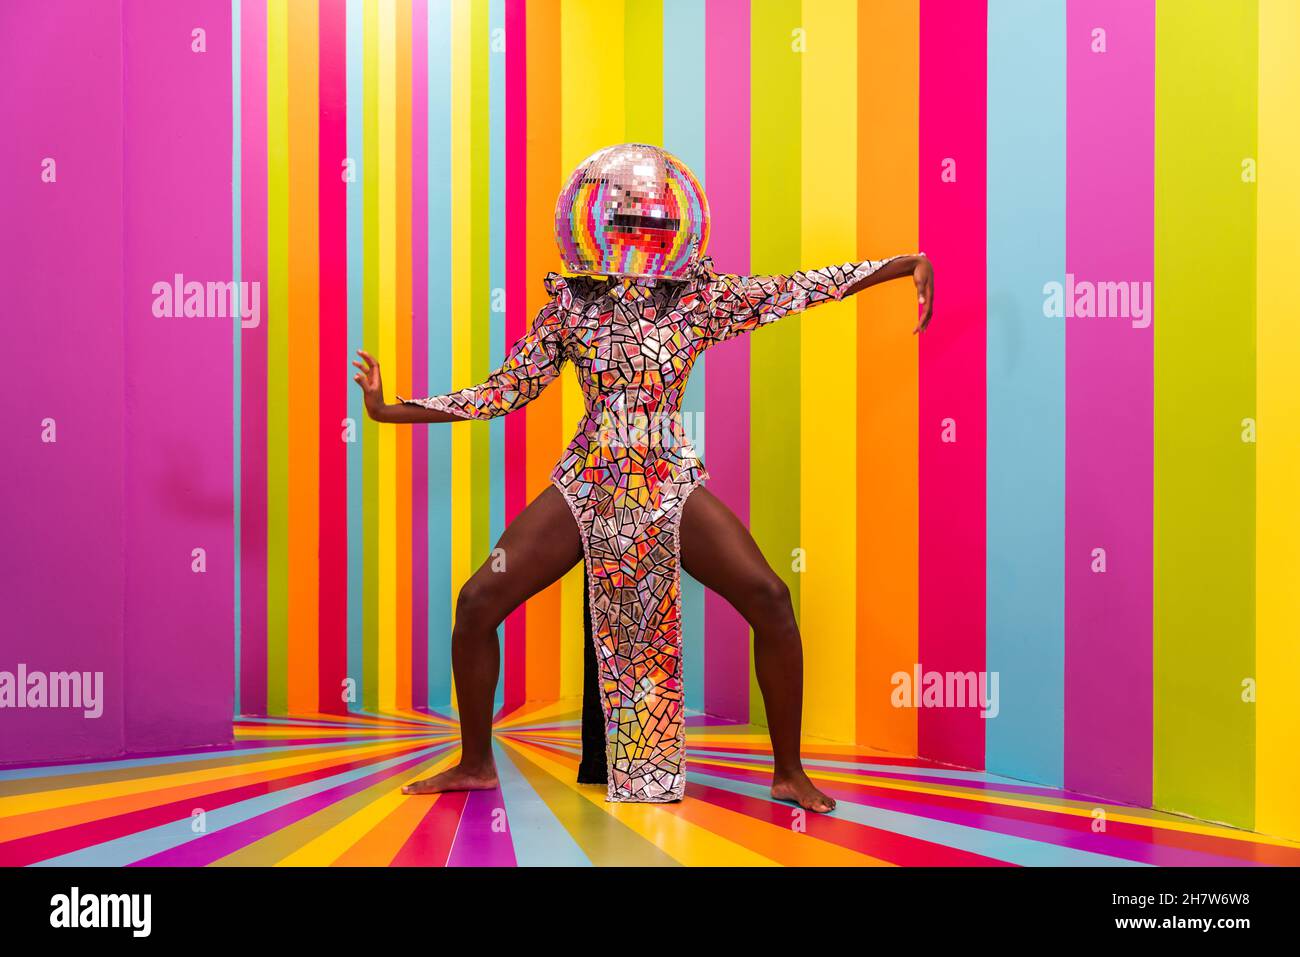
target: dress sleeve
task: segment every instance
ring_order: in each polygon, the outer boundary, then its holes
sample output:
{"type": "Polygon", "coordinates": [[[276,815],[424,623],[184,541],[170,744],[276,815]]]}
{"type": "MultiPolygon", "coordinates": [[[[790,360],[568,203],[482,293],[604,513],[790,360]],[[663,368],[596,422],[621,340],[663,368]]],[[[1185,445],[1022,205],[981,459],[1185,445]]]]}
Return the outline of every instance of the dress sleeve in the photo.
{"type": "Polygon", "coordinates": [[[900,257],[894,256],[883,260],[854,262],[783,275],[763,275],[745,276],[710,273],[702,288],[704,307],[704,335],[710,345],[727,340],[823,302],[840,301],[852,286],[900,257]]]}
{"type": "Polygon", "coordinates": [[[398,401],[445,412],[463,419],[491,419],[523,407],[537,397],[549,383],[559,376],[564,362],[562,343],[562,315],[556,298],[552,298],[538,313],[530,328],[511,348],[503,364],[478,385],[442,395],[408,400],[397,395],[398,401]]]}

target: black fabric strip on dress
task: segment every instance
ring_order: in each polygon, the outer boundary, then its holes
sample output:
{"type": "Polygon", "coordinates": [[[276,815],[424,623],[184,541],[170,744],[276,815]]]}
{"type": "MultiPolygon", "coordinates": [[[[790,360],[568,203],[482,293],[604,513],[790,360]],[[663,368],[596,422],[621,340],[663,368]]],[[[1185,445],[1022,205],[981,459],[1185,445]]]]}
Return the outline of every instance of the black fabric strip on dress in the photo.
{"type": "Polygon", "coordinates": [[[607,762],[604,717],[599,688],[597,662],[593,642],[591,612],[586,571],[584,566],[583,583],[584,607],[584,623],[582,731],[582,755],[577,776],[578,783],[607,785],[607,762]]]}

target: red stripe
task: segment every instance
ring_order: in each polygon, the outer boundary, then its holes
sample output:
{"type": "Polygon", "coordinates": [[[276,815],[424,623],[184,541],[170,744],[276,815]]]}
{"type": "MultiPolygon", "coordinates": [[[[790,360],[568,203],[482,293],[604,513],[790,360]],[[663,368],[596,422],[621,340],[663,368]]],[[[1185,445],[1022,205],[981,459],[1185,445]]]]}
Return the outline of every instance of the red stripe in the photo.
{"type": "Polygon", "coordinates": [[[347,673],[347,445],[340,434],[347,414],[349,344],[347,338],[347,185],[341,177],[341,161],[346,155],[346,0],[321,0],[319,30],[319,153],[321,160],[319,180],[319,371],[320,393],[319,440],[319,542],[318,635],[319,646],[318,707],[326,713],[346,713],[341,691],[347,673]]]}
{"type": "Polygon", "coordinates": [[[457,830],[468,799],[468,792],[445,793],[438,797],[391,862],[391,866],[408,867],[446,866],[457,830]]]}
{"type": "MultiPolygon", "coordinates": [[[[985,401],[986,3],[979,0],[921,0],[919,244],[937,266],[936,310],[933,325],[919,341],[919,429],[920,505],[919,656],[925,672],[979,673],[985,669],[985,401]],[[955,182],[941,179],[945,169],[955,169],[955,182]],[[944,428],[955,429],[955,441],[944,441],[944,428]]],[[[972,768],[984,767],[984,721],[975,708],[939,707],[919,711],[918,745],[921,755],[972,768]]]]}

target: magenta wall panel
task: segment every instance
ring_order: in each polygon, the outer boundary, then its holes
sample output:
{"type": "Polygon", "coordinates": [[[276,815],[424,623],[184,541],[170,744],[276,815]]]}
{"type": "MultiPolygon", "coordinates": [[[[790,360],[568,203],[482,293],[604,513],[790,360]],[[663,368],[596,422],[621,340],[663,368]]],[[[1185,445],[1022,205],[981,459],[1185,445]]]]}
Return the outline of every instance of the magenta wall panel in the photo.
{"type": "Polygon", "coordinates": [[[6,709],[0,712],[0,762],[45,760],[113,753],[122,749],[122,479],[121,194],[121,69],[118,4],[48,0],[0,6],[0,58],[7,79],[0,86],[0,182],[0,248],[5,294],[3,314],[9,360],[5,438],[5,494],[0,497],[4,544],[0,551],[0,595],[5,618],[0,628],[0,670],[15,674],[20,664],[32,670],[102,672],[103,709],[100,717],[86,718],[83,709],[6,709]],[[42,441],[47,418],[53,421],[55,442],[42,441]],[[53,161],[53,182],[42,179],[46,160],[53,161]]]}
{"type": "MultiPolygon", "coordinates": [[[[233,687],[232,319],[207,316],[156,317],[154,284],[182,275],[187,282],[218,283],[231,280],[231,14],[226,0],[199,0],[181,5],[163,0],[129,0],[123,5],[123,371],[125,378],[124,612],[127,746],[137,751],[230,741],[233,687]],[[194,30],[205,30],[206,53],[192,50],[194,30]],[[195,549],[205,550],[206,572],[192,571],[195,549]]],[[[204,312],[214,310],[204,296],[204,312]]]]}

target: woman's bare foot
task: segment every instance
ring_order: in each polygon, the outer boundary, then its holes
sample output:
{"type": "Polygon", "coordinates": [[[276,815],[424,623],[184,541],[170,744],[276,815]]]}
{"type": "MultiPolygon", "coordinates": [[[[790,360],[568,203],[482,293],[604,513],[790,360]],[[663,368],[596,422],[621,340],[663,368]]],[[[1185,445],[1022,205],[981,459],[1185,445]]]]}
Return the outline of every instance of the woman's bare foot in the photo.
{"type": "Polygon", "coordinates": [[[427,794],[454,791],[489,790],[498,788],[498,778],[494,767],[490,765],[485,769],[468,768],[462,764],[445,771],[403,786],[402,794],[427,794]]]}
{"type": "Polygon", "coordinates": [[[806,774],[801,770],[791,774],[774,776],[771,792],[773,799],[796,803],[805,809],[820,813],[827,813],[835,809],[836,802],[817,788],[806,774]]]}

